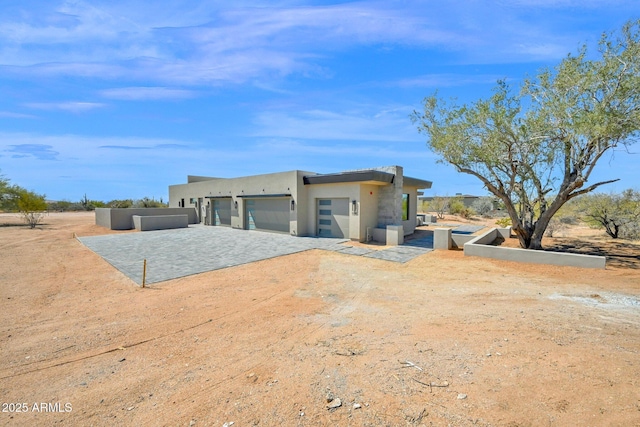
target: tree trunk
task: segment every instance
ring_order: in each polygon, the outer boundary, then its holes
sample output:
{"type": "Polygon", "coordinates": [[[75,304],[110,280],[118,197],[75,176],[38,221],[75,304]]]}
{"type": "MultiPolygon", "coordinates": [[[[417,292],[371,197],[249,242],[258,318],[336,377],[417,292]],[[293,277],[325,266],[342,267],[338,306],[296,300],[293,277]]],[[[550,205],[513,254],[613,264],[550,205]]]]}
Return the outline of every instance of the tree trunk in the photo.
{"type": "Polygon", "coordinates": [[[619,230],[619,226],[611,221],[608,221],[604,222],[603,220],[604,224],[606,233],[612,238],[614,239],[618,238],[619,230]]]}
{"type": "Polygon", "coordinates": [[[519,228],[512,228],[512,230],[519,240],[520,246],[525,249],[529,247],[531,239],[530,234],[530,233],[525,230],[521,227],[519,228]]]}
{"type": "Polygon", "coordinates": [[[541,241],[542,240],[542,236],[534,236],[530,241],[528,249],[535,250],[543,250],[541,241]]]}
{"type": "Polygon", "coordinates": [[[531,240],[528,249],[537,250],[542,250],[542,240],[549,223],[553,216],[557,211],[557,209],[547,209],[538,219],[535,223],[533,231],[531,235],[531,240]]]}

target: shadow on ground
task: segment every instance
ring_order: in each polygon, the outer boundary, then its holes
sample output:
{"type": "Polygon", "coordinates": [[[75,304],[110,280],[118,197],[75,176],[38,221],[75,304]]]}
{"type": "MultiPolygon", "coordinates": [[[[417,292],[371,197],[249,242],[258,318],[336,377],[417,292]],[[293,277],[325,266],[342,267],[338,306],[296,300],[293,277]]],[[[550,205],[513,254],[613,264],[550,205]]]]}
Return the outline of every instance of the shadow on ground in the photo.
{"type": "Polygon", "coordinates": [[[590,255],[605,256],[607,260],[607,266],[622,268],[640,269],[640,247],[631,243],[619,242],[594,242],[570,238],[557,238],[555,242],[544,248],[549,251],[563,252],[590,255]]]}

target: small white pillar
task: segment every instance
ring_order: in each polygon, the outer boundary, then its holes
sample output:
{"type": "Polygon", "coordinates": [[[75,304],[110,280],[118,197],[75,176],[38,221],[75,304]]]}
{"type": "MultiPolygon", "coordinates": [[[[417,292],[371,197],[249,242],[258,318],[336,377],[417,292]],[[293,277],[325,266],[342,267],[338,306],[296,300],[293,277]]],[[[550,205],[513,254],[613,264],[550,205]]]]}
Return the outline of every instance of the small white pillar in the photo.
{"type": "Polygon", "coordinates": [[[510,238],[511,234],[511,226],[504,228],[497,228],[498,233],[499,233],[502,238],[506,239],[510,238]]]}
{"type": "Polygon", "coordinates": [[[395,246],[403,244],[404,240],[404,229],[402,225],[387,225],[386,230],[386,245],[395,246]]]}
{"type": "Polygon", "coordinates": [[[452,247],[452,236],[451,238],[452,230],[449,228],[435,228],[434,231],[434,249],[441,249],[450,250],[452,247]]]}

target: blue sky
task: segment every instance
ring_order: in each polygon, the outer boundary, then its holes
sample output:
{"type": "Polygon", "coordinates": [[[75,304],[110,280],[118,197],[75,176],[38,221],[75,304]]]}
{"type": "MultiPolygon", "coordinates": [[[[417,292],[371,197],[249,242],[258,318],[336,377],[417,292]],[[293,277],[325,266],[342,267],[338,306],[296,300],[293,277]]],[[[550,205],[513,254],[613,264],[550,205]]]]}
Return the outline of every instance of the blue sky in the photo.
{"type": "MultiPolygon", "coordinates": [[[[473,1],[429,0],[340,2],[336,1],[227,1],[216,0],[126,1],[25,1],[0,4],[0,172],[13,183],[47,195],[48,199],[78,201],[86,193],[90,199],[107,201],[120,198],[167,197],[168,185],[186,182],[186,174],[231,177],[298,169],[323,173],[394,164],[404,166],[406,175],[433,181],[433,189],[425,194],[486,194],[478,180],[437,162],[408,116],[415,109],[420,109],[422,99],[437,90],[441,96],[467,102],[489,96],[497,79],[505,78],[515,85],[544,66],[552,66],[584,43],[594,46],[602,33],[618,30],[627,20],[640,18],[640,2],[633,0],[517,0],[473,1]]],[[[638,155],[618,152],[603,159],[594,179],[622,178],[607,191],[638,187],[638,155]]]]}

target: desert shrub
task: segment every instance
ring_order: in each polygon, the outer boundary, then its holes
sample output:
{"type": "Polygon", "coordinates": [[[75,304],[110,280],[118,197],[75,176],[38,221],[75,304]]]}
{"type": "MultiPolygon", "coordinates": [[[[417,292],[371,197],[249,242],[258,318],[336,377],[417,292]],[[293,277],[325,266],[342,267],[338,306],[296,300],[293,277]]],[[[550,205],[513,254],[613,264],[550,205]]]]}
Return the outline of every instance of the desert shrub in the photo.
{"type": "Polygon", "coordinates": [[[162,198],[158,201],[154,198],[144,197],[144,198],[136,201],[133,205],[133,207],[146,208],[159,208],[168,207],[168,205],[167,204],[163,202],[162,198]]]}
{"type": "Polygon", "coordinates": [[[92,200],[88,199],[86,193],[82,199],[81,199],[80,203],[82,206],[84,210],[91,211],[95,210],[96,208],[100,208],[107,207],[107,206],[104,202],[96,200],[92,200]]]}
{"type": "Polygon", "coordinates": [[[561,219],[557,218],[552,218],[549,223],[545,231],[545,235],[549,237],[554,237],[554,234],[556,234],[566,229],[566,224],[561,221],[561,219]]]}
{"type": "Polygon", "coordinates": [[[620,237],[631,240],[640,240],[640,224],[637,220],[633,222],[625,223],[625,226],[621,229],[620,233],[620,237]]]}
{"type": "Polygon", "coordinates": [[[502,228],[504,228],[508,227],[512,225],[512,222],[510,218],[508,217],[504,217],[499,219],[494,223],[502,228]]]}
{"type": "Polygon", "coordinates": [[[449,200],[449,213],[453,215],[457,215],[467,219],[471,218],[476,212],[471,208],[466,207],[463,202],[461,197],[454,197],[449,200]]]}
{"type": "Polygon", "coordinates": [[[614,239],[620,237],[634,240],[640,238],[638,222],[640,222],[640,192],[630,189],[620,194],[609,194],[599,193],[582,196],[576,204],[578,210],[582,215],[583,220],[592,227],[597,228],[601,227],[605,229],[606,233],[614,239]]]}
{"type": "Polygon", "coordinates": [[[562,216],[558,218],[559,222],[565,225],[575,225],[579,223],[579,218],[576,216],[571,215],[569,216],[562,216]]]}
{"type": "Polygon", "coordinates": [[[449,205],[450,201],[449,198],[436,196],[428,203],[428,207],[429,211],[435,212],[438,219],[444,219],[444,215],[449,209],[449,205]]]}
{"type": "Polygon", "coordinates": [[[458,215],[466,209],[461,197],[454,197],[449,200],[449,207],[448,212],[453,215],[458,215]]]}
{"type": "Polygon", "coordinates": [[[492,197],[480,197],[474,201],[471,207],[477,214],[484,216],[488,215],[492,211],[494,210],[494,205],[492,197]]]}
{"type": "Polygon", "coordinates": [[[133,205],[133,200],[129,199],[123,199],[121,200],[115,199],[108,202],[106,207],[113,208],[131,208],[133,205]]]}
{"type": "Polygon", "coordinates": [[[465,208],[459,211],[458,215],[466,219],[470,219],[477,213],[471,208],[469,208],[465,207],[465,208]]]}
{"type": "Polygon", "coordinates": [[[45,215],[48,207],[44,195],[39,195],[33,192],[22,189],[18,192],[17,203],[18,210],[27,224],[33,229],[41,222],[45,215]]]}
{"type": "Polygon", "coordinates": [[[81,211],[85,209],[80,203],[67,201],[63,201],[59,201],[47,202],[49,211],[65,212],[72,211],[81,211]]]}

